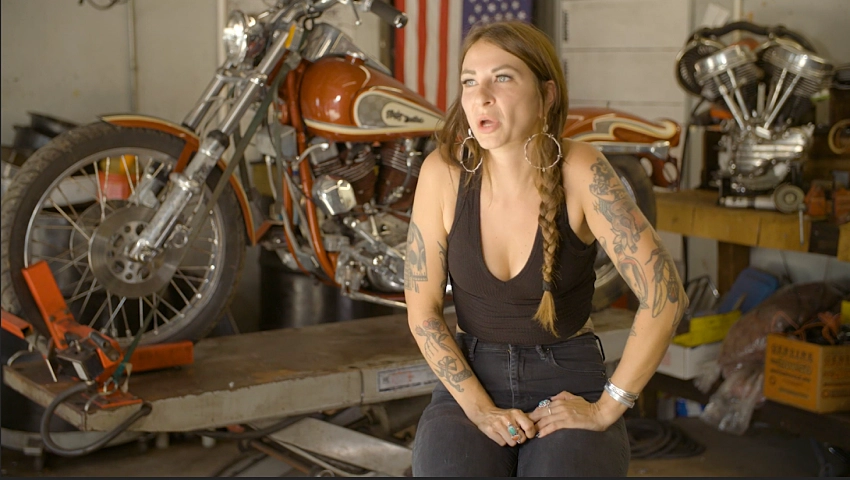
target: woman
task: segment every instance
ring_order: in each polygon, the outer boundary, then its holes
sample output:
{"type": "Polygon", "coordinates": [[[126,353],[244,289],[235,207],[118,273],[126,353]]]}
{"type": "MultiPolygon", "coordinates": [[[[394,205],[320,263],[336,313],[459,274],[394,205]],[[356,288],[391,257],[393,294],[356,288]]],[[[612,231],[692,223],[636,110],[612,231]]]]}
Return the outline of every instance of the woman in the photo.
{"type": "Polygon", "coordinates": [[[688,303],[672,260],[651,226],[626,192],[607,160],[590,145],[558,138],[567,117],[566,85],[553,47],[543,33],[526,23],[505,22],[474,28],[464,40],[460,81],[462,86],[439,135],[440,147],[423,162],[409,229],[405,284],[410,328],[426,360],[441,380],[419,423],[414,447],[413,474],[419,476],[518,476],[627,475],[629,448],[622,414],[631,407],[657,367],[688,303]],[[589,318],[593,293],[596,241],[606,251],[641,303],[619,365],[608,382],[589,318]],[[458,321],[455,343],[442,315],[445,286],[450,275],[458,321]]]}

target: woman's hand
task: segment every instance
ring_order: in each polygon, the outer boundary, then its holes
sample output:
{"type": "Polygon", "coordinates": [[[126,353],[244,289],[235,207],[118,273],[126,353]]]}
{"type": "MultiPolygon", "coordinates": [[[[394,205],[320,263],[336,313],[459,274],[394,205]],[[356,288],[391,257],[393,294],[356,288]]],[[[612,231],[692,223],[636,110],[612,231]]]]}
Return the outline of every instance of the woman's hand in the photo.
{"type": "Polygon", "coordinates": [[[534,421],[540,438],[560,429],[567,428],[575,428],[596,431],[604,431],[620,417],[610,418],[612,415],[605,413],[598,403],[589,403],[583,398],[564,391],[551,398],[548,405],[545,400],[533,411],[529,414],[529,418],[534,421]]]}
{"type": "Polygon", "coordinates": [[[527,414],[517,409],[500,409],[495,406],[469,417],[482,432],[501,446],[507,445],[512,446],[523,443],[536,435],[537,431],[534,423],[527,414]]]}

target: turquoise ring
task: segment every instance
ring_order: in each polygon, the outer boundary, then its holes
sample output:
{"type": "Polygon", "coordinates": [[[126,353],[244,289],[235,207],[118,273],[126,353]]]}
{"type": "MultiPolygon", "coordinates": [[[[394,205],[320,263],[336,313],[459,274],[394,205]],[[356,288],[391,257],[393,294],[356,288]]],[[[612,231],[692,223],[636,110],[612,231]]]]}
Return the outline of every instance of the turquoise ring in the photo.
{"type": "Polygon", "coordinates": [[[511,437],[518,437],[519,433],[517,429],[514,425],[510,424],[508,426],[508,432],[511,437]]]}
{"type": "Polygon", "coordinates": [[[543,408],[548,406],[551,404],[551,400],[549,399],[543,399],[545,400],[541,400],[538,405],[538,408],[543,408]]]}

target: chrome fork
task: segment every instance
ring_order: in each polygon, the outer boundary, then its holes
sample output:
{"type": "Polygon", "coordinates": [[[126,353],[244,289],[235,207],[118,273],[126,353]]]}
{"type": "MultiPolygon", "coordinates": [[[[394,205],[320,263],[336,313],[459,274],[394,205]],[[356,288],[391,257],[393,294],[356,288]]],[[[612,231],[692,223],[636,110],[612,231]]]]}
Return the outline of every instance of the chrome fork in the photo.
{"type": "MultiPolygon", "coordinates": [[[[167,196],[135,242],[127,247],[127,255],[136,261],[147,262],[160,252],[180,213],[191,198],[199,193],[208,175],[229,145],[229,139],[239,124],[239,122],[265,86],[268,75],[278,63],[287,49],[288,34],[281,34],[276,40],[265,57],[247,80],[247,84],[241,95],[218,128],[207,135],[183,172],[173,172],[168,176],[172,187],[167,196]]],[[[186,119],[190,123],[197,123],[209,107],[209,102],[202,100],[186,119]]],[[[204,93],[204,97],[220,90],[224,83],[219,84],[218,74],[204,93]]]]}

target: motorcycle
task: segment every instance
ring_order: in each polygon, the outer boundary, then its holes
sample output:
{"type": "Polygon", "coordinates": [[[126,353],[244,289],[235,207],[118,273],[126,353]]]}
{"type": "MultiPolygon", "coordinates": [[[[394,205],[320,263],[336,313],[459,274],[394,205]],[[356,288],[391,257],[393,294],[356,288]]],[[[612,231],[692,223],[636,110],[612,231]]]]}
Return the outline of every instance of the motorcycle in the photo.
{"type": "Polygon", "coordinates": [[[809,98],[830,85],[834,70],[829,61],[817,55],[811,43],[801,35],[782,26],[766,27],[746,22],[734,22],[721,27],[701,29],[695,32],[678,55],[676,69],[679,85],[689,93],[727,109],[729,119],[723,120],[718,172],[719,204],[731,207],[753,207],[791,213],[802,211],[805,194],[802,187],[802,170],[813,139],[814,124],[810,122],[814,107],[809,98]],[[747,32],[763,39],[749,38],[727,45],[719,39],[733,32],[747,32]]]}
{"type": "MultiPolygon", "coordinates": [[[[360,49],[338,28],[318,21],[324,11],[338,4],[374,14],[396,28],[404,27],[406,16],[386,2],[367,0],[281,0],[255,17],[236,10],[229,15],[223,37],[227,58],[181,125],[144,115],[111,115],[57,137],[27,160],[2,200],[2,308],[34,321],[37,328],[44,328],[20,269],[46,260],[74,317],[127,345],[139,333],[143,344],[202,338],[212,329],[234,296],[248,242],[275,251],[286,266],[341,290],[349,298],[403,308],[403,280],[408,222],[420,165],[436,146],[434,134],[444,113],[394,79],[389,69],[360,49]],[[265,172],[272,196],[258,194],[259,171],[265,172]],[[250,146],[260,160],[250,165],[244,154],[250,146]]],[[[610,109],[573,109],[563,136],[593,143],[606,154],[628,190],[651,222],[655,222],[654,184],[675,187],[679,170],[668,149],[678,143],[680,128],[672,121],[651,122],[610,109]]],[[[613,265],[600,248],[594,310],[606,308],[628,289],[613,265]]]]}

